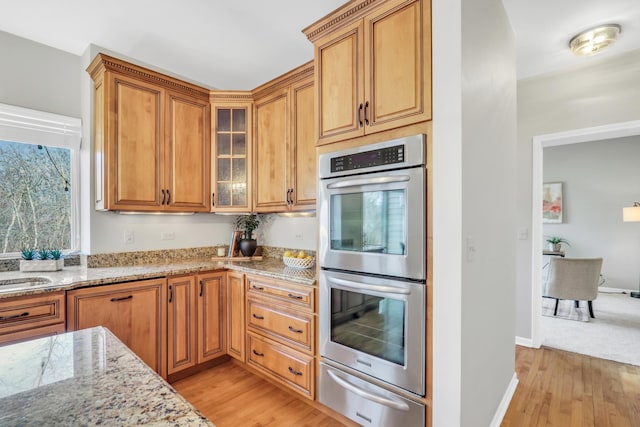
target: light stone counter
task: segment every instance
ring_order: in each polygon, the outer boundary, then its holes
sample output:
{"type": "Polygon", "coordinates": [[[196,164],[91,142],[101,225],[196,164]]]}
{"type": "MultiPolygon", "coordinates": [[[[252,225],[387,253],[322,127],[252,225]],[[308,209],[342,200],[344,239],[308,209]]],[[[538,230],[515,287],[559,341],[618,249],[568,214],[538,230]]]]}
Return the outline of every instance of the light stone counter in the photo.
{"type": "Polygon", "coordinates": [[[102,327],[92,328],[0,347],[0,426],[92,425],[214,426],[211,423],[112,334],[102,327]]]}
{"type": "Polygon", "coordinates": [[[0,273],[0,298],[14,297],[61,290],[69,290],[77,288],[148,279],[208,271],[229,269],[281,279],[294,281],[302,284],[311,285],[315,284],[315,268],[304,270],[299,270],[286,267],[280,258],[265,258],[261,261],[212,261],[207,259],[190,261],[167,262],[160,264],[152,264],[99,268],[88,268],[84,266],[65,267],[61,270],[56,272],[22,272],[16,271],[0,273]],[[30,279],[28,278],[41,278],[47,280],[39,282],[34,281],[27,283],[11,283],[15,281],[30,279]]]}

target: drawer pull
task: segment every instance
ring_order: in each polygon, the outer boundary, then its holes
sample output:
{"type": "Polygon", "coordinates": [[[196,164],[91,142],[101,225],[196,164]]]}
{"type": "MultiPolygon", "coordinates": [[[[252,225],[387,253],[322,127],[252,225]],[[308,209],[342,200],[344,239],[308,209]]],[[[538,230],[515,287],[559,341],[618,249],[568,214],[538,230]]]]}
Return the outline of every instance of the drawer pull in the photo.
{"type": "Polygon", "coordinates": [[[288,297],[293,299],[302,300],[304,296],[296,295],[290,293],[289,292],[288,297]]]}
{"type": "Polygon", "coordinates": [[[259,352],[254,349],[252,351],[254,355],[261,357],[264,357],[264,353],[259,352]]]}
{"type": "Polygon", "coordinates": [[[4,320],[17,319],[15,318],[27,317],[29,316],[29,312],[22,312],[24,313],[8,316],[0,316],[0,321],[4,320]]]}
{"type": "Polygon", "coordinates": [[[129,296],[117,298],[111,298],[110,302],[115,302],[119,301],[128,300],[133,298],[133,295],[129,295],[129,296]]]}
{"type": "Polygon", "coordinates": [[[304,331],[300,329],[297,329],[291,326],[288,327],[288,328],[291,332],[298,333],[303,333],[304,331]]]}
{"type": "Polygon", "coordinates": [[[260,291],[263,291],[264,289],[264,287],[261,287],[256,285],[252,285],[252,289],[260,291]]]}
{"type": "Polygon", "coordinates": [[[293,374],[294,375],[298,376],[302,376],[304,374],[300,371],[298,371],[292,368],[293,367],[288,367],[289,372],[293,374]]]}
{"type": "Polygon", "coordinates": [[[262,320],[264,319],[264,316],[256,315],[258,314],[253,313],[252,315],[255,319],[262,320]]]}

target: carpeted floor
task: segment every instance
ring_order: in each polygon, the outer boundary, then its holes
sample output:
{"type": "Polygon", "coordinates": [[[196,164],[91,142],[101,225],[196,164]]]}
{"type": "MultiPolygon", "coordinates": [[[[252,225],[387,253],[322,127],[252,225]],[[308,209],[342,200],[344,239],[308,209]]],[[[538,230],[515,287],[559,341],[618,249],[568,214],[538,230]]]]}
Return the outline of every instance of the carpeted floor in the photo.
{"type": "Polygon", "coordinates": [[[640,366],[640,299],[632,298],[625,294],[619,294],[600,292],[597,299],[593,303],[595,319],[589,318],[586,302],[580,302],[580,308],[574,309],[574,301],[559,301],[558,316],[553,317],[554,299],[542,298],[542,317],[541,321],[542,345],[592,356],[640,366]]]}

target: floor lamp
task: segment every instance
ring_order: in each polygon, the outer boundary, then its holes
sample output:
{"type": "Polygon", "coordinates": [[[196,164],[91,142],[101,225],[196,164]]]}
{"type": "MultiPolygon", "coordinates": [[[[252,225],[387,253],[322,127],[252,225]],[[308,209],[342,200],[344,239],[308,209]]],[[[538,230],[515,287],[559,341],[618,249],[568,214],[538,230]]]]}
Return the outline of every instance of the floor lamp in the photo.
{"type": "MultiPolygon", "coordinates": [[[[623,207],[623,222],[640,222],[640,202],[634,202],[633,207],[623,207]]],[[[629,296],[636,298],[640,298],[640,292],[631,292],[629,296]]]]}

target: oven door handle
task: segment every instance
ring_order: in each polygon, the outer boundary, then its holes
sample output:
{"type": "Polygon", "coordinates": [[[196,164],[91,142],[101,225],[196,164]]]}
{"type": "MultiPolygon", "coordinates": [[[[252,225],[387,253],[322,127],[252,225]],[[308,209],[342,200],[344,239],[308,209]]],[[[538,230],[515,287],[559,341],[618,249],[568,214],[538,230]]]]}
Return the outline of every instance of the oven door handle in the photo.
{"type": "Polygon", "coordinates": [[[370,178],[358,178],[343,180],[336,182],[328,184],[327,187],[329,189],[335,189],[359,186],[368,185],[375,185],[392,183],[405,182],[409,181],[410,177],[407,175],[401,175],[397,176],[386,176],[370,178]]]}
{"type": "Polygon", "coordinates": [[[409,406],[404,402],[394,400],[383,397],[362,389],[340,377],[328,369],[327,372],[332,379],[338,384],[344,388],[365,399],[402,411],[409,411],[409,406]]]}
{"type": "Polygon", "coordinates": [[[367,290],[385,293],[408,295],[412,292],[408,289],[403,289],[395,287],[378,285],[373,285],[357,282],[336,278],[329,277],[328,281],[335,284],[357,290],[367,290]]]}

